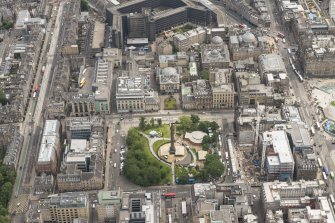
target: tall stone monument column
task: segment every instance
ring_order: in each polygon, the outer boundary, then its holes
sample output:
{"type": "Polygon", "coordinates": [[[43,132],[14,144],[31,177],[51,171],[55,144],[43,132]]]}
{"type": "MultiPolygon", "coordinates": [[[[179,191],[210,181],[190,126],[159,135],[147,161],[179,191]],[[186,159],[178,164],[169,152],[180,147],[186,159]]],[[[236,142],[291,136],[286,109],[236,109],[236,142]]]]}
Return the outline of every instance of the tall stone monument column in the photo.
{"type": "Polygon", "coordinates": [[[169,154],[175,154],[176,151],[174,143],[175,139],[174,140],[175,130],[173,123],[170,123],[170,127],[171,137],[170,147],[169,154]]]}

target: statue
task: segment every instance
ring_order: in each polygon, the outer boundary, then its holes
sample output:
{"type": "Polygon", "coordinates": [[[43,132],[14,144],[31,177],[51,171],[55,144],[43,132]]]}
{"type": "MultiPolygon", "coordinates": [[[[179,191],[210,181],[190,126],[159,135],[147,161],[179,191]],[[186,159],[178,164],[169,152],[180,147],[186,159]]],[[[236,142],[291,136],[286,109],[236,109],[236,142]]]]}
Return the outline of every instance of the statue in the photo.
{"type": "Polygon", "coordinates": [[[175,154],[176,151],[174,143],[174,133],[175,135],[174,131],[175,131],[173,123],[170,123],[170,127],[171,137],[170,147],[169,154],[175,154]]]}

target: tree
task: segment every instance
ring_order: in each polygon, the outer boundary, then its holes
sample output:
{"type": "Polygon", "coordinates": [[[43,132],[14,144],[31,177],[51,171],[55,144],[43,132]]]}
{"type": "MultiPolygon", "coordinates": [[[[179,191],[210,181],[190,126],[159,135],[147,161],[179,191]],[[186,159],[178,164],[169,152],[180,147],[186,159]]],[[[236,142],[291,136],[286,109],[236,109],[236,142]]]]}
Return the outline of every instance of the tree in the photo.
{"type": "Polygon", "coordinates": [[[192,122],[191,118],[188,116],[181,116],[179,119],[180,125],[182,129],[182,130],[186,131],[190,131],[191,130],[192,122]]]}
{"type": "Polygon", "coordinates": [[[194,124],[195,122],[195,124],[199,122],[200,120],[199,116],[194,114],[191,114],[191,119],[194,124]]]}
{"type": "Polygon", "coordinates": [[[209,80],[209,70],[207,69],[203,69],[200,73],[201,78],[207,80],[209,80]]]}
{"type": "Polygon", "coordinates": [[[218,154],[207,154],[206,159],[204,163],[204,167],[203,171],[205,171],[208,175],[210,179],[212,179],[216,180],[216,179],[220,178],[224,171],[224,166],[222,162],[221,163],[220,158],[218,154]]]}
{"type": "Polygon", "coordinates": [[[208,150],[209,148],[209,146],[212,142],[211,137],[210,137],[207,135],[206,134],[203,138],[202,143],[201,143],[204,150],[208,150]]]}
{"type": "Polygon", "coordinates": [[[210,124],[210,128],[211,127],[213,131],[215,131],[219,129],[219,125],[214,121],[213,120],[210,124]]]}
{"type": "Polygon", "coordinates": [[[157,120],[158,126],[161,126],[162,124],[162,120],[160,119],[157,120]]]}
{"type": "Polygon", "coordinates": [[[139,128],[143,131],[145,129],[146,125],[145,117],[142,116],[140,119],[139,128]]]}
{"type": "Polygon", "coordinates": [[[182,168],[179,168],[179,172],[177,178],[178,176],[178,183],[181,184],[187,184],[188,182],[189,177],[188,172],[184,167],[180,167],[182,168]]]}
{"type": "Polygon", "coordinates": [[[150,123],[151,127],[154,127],[155,123],[155,122],[154,118],[151,118],[150,123]]]}
{"type": "Polygon", "coordinates": [[[13,27],[13,22],[12,22],[8,20],[4,20],[2,24],[2,28],[6,29],[7,30],[13,27]]]}
{"type": "Polygon", "coordinates": [[[81,0],[80,4],[81,10],[82,12],[87,11],[89,11],[89,7],[88,2],[87,0],[81,0]]]}
{"type": "Polygon", "coordinates": [[[0,103],[3,105],[7,104],[8,101],[5,95],[5,94],[1,88],[0,90],[0,103]]]}
{"type": "Polygon", "coordinates": [[[210,122],[206,121],[201,121],[198,126],[198,128],[199,130],[204,132],[207,133],[208,133],[208,127],[210,127],[210,122]]]}

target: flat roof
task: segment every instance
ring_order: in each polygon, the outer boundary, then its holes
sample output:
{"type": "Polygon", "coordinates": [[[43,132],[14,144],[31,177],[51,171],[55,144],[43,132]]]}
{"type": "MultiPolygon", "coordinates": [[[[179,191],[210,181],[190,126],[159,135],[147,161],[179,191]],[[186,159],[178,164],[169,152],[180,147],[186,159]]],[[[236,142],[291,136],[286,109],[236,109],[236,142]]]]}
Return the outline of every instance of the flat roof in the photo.
{"type": "Polygon", "coordinates": [[[264,141],[267,141],[272,143],[273,149],[275,153],[278,153],[278,155],[280,163],[294,163],[294,162],[291,150],[286,133],[285,131],[272,131],[270,132],[265,132],[263,133],[263,137],[264,141]]]}
{"type": "Polygon", "coordinates": [[[92,47],[93,49],[100,48],[103,46],[104,40],[105,28],[105,24],[101,22],[97,21],[95,21],[93,34],[92,47]]]}
{"type": "Polygon", "coordinates": [[[148,38],[127,38],[127,45],[137,45],[144,44],[142,45],[147,44],[149,43],[148,38]]]}
{"type": "Polygon", "coordinates": [[[42,139],[40,147],[38,159],[38,163],[43,162],[50,162],[55,153],[56,147],[56,143],[57,137],[55,136],[43,136],[42,139]]]}
{"type": "Polygon", "coordinates": [[[53,136],[57,135],[58,132],[57,132],[59,129],[59,125],[60,125],[58,120],[46,120],[45,123],[44,128],[43,135],[48,135],[53,136]]]}

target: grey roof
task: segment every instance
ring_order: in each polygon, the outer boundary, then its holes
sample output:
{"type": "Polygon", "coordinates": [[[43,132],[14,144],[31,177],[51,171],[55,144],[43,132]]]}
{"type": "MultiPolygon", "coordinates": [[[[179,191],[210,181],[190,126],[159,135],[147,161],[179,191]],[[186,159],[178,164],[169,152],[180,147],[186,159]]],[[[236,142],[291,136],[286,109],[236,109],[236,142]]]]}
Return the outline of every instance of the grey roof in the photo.
{"type": "Polygon", "coordinates": [[[211,41],[212,45],[213,44],[219,45],[223,43],[223,39],[219,36],[214,36],[211,41]]]}
{"type": "Polygon", "coordinates": [[[285,65],[281,56],[277,54],[263,54],[259,56],[259,65],[264,74],[269,73],[286,73],[286,70],[285,65]]]}

